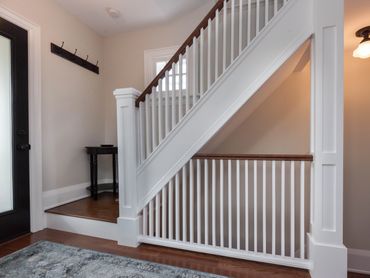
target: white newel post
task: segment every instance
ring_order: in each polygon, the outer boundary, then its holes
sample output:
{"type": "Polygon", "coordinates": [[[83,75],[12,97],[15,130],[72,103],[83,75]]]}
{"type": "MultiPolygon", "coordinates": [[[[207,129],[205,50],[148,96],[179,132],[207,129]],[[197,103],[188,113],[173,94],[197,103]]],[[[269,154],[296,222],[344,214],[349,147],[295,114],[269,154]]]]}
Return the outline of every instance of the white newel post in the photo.
{"type": "Polygon", "coordinates": [[[311,273],[312,278],[338,278],[347,277],[347,251],[343,243],[343,109],[343,42],[344,0],[313,0],[314,16],[314,28],[312,66],[312,128],[311,147],[314,154],[312,200],[312,207],[310,243],[310,258],[313,263],[311,273]]]}
{"type": "Polygon", "coordinates": [[[126,89],[118,89],[114,91],[117,105],[117,124],[118,146],[118,164],[119,186],[119,209],[120,207],[118,223],[118,244],[133,247],[137,247],[139,244],[137,239],[140,232],[140,218],[137,213],[137,185],[136,181],[137,161],[137,127],[135,102],[140,93],[140,92],[132,88],[128,88],[126,89]]]}

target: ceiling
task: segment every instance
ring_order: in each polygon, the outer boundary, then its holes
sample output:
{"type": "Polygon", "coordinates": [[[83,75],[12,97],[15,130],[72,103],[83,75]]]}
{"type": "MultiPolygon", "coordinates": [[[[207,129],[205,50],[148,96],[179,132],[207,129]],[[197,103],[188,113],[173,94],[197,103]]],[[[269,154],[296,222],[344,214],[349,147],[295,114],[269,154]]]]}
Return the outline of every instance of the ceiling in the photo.
{"type": "MultiPolygon", "coordinates": [[[[99,34],[103,36],[107,36],[129,31],[151,25],[169,22],[178,16],[192,11],[206,4],[211,5],[215,0],[54,0],[60,5],[99,34]],[[122,14],[120,18],[114,19],[109,16],[105,10],[109,7],[119,10],[122,14]]],[[[346,50],[354,49],[358,44],[360,39],[356,38],[354,34],[360,28],[370,25],[370,0],[345,0],[345,17],[344,42],[346,50]]]]}
{"type": "Polygon", "coordinates": [[[363,27],[370,26],[370,0],[345,0],[345,16],[344,39],[344,46],[346,50],[354,50],[362,39],[355,37],[355,32],[359,29],[363,27]]]}
{"type": "Polygon", "coordinates": [[[138,28],[156,24],[168,22],[182,14],[190,12],[198,8],[203,5],[213,3],[213,0],[54,0],[61,6],[99,34],[103,36],[113,35],[117,33],[130,31],[138,28]],[[108,8],[113,8],[121,12],[121,17],[115,19],[109,16],[106,10],[108,8]]]}

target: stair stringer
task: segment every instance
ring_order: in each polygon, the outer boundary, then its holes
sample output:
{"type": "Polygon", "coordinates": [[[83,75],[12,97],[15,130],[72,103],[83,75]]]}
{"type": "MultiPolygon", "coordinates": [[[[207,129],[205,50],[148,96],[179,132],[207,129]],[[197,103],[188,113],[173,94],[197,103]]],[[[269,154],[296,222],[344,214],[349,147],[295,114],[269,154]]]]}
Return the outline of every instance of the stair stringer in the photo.
{"type": "Polygon", "coordinates": [[[299,48],[313,33],[312,0],[291,0],[280,12],[229,67],[224,73],[210,88],[194,108],[181,121],[177,126],[148,158],[144,162],[137,170],[138,213],[144,208],[169,181],[212,137],[248,100],[299,48]]]}

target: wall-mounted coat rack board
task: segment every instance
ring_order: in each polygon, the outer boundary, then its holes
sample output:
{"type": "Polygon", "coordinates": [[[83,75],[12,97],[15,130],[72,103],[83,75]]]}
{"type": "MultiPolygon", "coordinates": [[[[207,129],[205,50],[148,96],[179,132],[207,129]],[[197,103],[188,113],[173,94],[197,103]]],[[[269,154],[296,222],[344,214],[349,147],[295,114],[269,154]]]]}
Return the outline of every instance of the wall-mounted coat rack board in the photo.
{"type": "Polygon", "coordinates": [[[60,57],[65,59],[80,66],[97,74],[99,74],[99,71],[98,62],[95,64],[93,64],[88,61],[88,55],[86,59],[84,59],[76,55],[77,51],[77,48],[74,54],[68,51],[63,48],[64,42],[61,47],[53,43],[51,43],[51,52],[56,55],[60,56],[60,57]]]}

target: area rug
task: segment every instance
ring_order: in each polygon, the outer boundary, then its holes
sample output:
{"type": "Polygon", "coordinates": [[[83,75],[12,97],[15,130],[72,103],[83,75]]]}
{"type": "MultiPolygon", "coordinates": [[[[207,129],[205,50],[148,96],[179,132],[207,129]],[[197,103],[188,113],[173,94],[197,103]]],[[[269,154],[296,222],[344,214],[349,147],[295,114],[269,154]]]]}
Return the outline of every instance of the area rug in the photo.
{"type": "Polygon", "coordinates": [[[0,259],[0,278],[68,278],[72,277],[91,278],[163,278],[169,277],[184,278],[218,278],[225,277],[165,265],[97,252],[45,241],[42,241],[0,259]]]}

